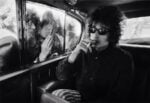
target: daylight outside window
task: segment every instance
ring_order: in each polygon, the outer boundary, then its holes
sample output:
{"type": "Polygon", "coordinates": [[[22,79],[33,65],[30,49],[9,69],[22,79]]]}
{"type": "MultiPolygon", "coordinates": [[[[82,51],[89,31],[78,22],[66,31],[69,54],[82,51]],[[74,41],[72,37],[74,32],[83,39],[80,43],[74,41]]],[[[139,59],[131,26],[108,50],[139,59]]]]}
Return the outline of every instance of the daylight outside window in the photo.
{"type": "Polygon", "coordinates": [[[123,34],[120,41],[120,44],[131,44],[142,45],[146,45],[146,46],[150,45],[150,17],[141,17],[137,18],[133,18],[125,20],[125,23],[123,23],[123,30],[122,34],[123,34]]]}
{"type": "MultiPolygon", "coordinates": [[[[15,0],[0,0],[0,30],[8,30],[8,31],[13,33],[12,37],[13,35],[16,39],[17,37],[17,29],[16,14],[16,4],[15,0]]],[[[0,32],[0,37],[2,37],[2,35],[6,35],[5,36],[8,34],[2,34],[2,32],[0,32]]]]}

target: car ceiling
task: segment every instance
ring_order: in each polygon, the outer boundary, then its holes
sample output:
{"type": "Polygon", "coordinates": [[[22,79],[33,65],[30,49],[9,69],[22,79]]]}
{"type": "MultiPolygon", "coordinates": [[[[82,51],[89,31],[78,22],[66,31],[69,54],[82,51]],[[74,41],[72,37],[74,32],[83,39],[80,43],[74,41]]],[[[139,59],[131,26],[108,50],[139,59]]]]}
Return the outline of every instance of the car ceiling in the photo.
{"type": "Polygon", "coordinates": [[[150,0],[78,0],[77,4],[74,6],[73,7],[68,5],[68,6],[65,5],[65,1],[63,0],[33,0],[31,1],[35,1],[43,3],[50,5],[54,5],[55,6],[63,9],[70,8],[75,8],[82,11],[82,12],[91,13],[96,7],[106,5],[116,5],[121,8],[121,10],[125,13],[128,18],[140,17],[141,16],[146,16],[150,15],[150,0]]]}

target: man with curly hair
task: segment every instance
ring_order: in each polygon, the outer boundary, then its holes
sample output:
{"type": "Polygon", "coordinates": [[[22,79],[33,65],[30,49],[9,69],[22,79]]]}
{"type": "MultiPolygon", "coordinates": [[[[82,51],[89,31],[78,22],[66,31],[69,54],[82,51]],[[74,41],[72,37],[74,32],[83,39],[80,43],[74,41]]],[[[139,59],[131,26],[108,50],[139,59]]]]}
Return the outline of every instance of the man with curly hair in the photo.
{"type": "MultiPolygon", "coordinates": [[[[95,10],[89,17],[88,25],[87,27],[87,31],[89,34],[89,39],[83,39],[76,47],[67,59],[63,60],[60,64],[57,69],[57,77],[59,81],[64,83],[65,87],[65,89],[57,89],[51,93],[54,95],[64,99],[70,102],[71,103],[77,103],[81,102],[86,103],[98,103],[106,101],[108,102],[117,101],[128,101],[128,99],[130,91],[132,85],[133,73],[133,63],[132,56],[126,51],[120,48],[117,44],[121,35],[121,27],[120,23],[123,19],[123,15],[119,9],[117,7],[113,6],[103,6],[105,7],[100,7],[95,10]],[[77,91],[72,91],[75,90],[77,91]]],[[[47,99],[46,94],[43,94],[42,97],[43,101],[47,99]]]]}

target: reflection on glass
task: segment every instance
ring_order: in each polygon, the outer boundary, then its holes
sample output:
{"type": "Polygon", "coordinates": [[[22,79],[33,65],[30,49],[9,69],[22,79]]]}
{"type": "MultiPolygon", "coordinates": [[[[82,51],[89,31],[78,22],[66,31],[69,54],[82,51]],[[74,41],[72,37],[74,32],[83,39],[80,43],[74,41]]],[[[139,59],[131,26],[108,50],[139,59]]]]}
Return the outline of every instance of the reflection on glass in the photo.
{"type": "Polygon", "coordinates": [[[12,71],[16,70],[20,63],[19,56],[20,56],[19,53],[20,52],[19,49],[19,42],[17,30],[16,12],[16,4],[15,0],[0,0],[0,73],[12,72],[12,71]]]}
{"type": "Polygon", "coordinates": [[[66,43],[65,49],[66,51],[70,51],[74,49],[78,42],[80,38],[81,34],[81,23],[77,20],[70,16],[66,16],[66,34],[65,43],[66,41],[65,45],[66,43]]]}
{"type": "Polygon", "coordinates": [[[57,57],[59,55],[63,53],[64,34],[63,29],[64,24],[65,12],[61,10],[47,6],[46,5],[32,2],[26,2],[26,31],[25,35],[26,45],[26,61],[29,63],[37,62],[41,62],[47,60],[51,58],[57,57]]]}

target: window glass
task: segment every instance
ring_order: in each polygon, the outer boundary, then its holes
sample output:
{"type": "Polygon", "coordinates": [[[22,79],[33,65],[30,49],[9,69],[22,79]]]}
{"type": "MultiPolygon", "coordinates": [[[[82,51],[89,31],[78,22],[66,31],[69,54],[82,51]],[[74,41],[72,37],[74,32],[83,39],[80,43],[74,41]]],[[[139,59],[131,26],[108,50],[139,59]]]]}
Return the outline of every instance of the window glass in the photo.
{"type": "MultiPolygon", "coordinates": [[[[17,34],[17,29],[16,14],[16,4],[15,0],[10,0],[12,1],[8,0],[0,0],[0,30],[4,30],[4,29],[9,31],[15,34],[13,35],[16,39],[18,37],[17,34]]],[[[1,34],[0,36],[1,38],[3,34],[1,34]]]]}
{"type": "Polygon", "coordinates": [[[81,35],[81,23],[77,20],[70,16],[66,16],[66,37],[65,41],[66,47],[65,45],[65,50],[69,52],[70,51],[74,49],[80,39],[81,35]]]}
{"type": "Polygon", "coordinates": [[[27,2],[26,5],[26,31],[25,35],[26,45],[26,53],[28,56],[27,61],[32,63],[33,61],[36,62],[38,61],[41,62],[48,59],[56,57],[61,54],[63,53],[64,39],[63,25],[64,25],[65,12],[59,9],[58,9],[42,4],[30,2],[27,2]]]}
{"type": "Polygon", "coordinates": [[[61,55],[65,53],[65,50],[68,50],[67,51],[74,47],[77,43],[80,37],[81,33],[81,23],[77,20],[71,16],[68,16],[66,12],[63,10],[56,8],[43,4],[38,3],[34,2],[28,1],[26,2],[25,29],[25,54],[25,58],[24,58],[27,63],[34,63],[41,62],[47,60],[52,59],[61,55]]]}
{"type": "Polygon", "coordinates": [[[123,34],[121,38],[120,43],[132,44],[145,45],[150,45],[150,34],[149,36],[150,30],[150,17],[141,17],[137,18],[134,18],[125,20],[122,27],[123,29],[122,35],[123,34]]]}
{"type": "Polygon", "coordinates": [[[20,62],[19,57],[20,59],[19,50],[19,38],[18,38],[19,36],[17,32],[17,19],[16,10],[17,12],[16,7],[16,1],[14,0],[0,0],[0,74],[1,72],[5,72],[14,71],[12,70],[17,69],[17,65],[18,66],[20,62]],[[14,60],[15,58],[15,62],[14,60]]]}

